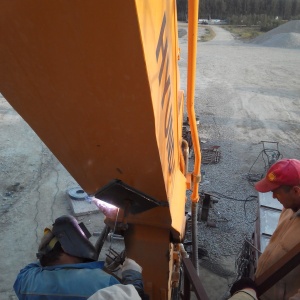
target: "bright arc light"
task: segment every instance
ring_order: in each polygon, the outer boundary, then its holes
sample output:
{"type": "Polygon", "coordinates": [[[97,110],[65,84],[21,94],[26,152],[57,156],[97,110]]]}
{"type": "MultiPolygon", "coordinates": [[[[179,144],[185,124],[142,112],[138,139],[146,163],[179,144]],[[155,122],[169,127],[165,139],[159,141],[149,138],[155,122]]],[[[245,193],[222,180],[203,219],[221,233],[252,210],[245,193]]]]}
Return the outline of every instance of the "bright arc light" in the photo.
{"type": "Polygon", "coordinates": [[[93,202],[98,206],[103,206],[107,208],[113,209],[117,209],[119,208],[102,200],[98,199],[94,197],[92,197],[92,202],[93,202]]]}

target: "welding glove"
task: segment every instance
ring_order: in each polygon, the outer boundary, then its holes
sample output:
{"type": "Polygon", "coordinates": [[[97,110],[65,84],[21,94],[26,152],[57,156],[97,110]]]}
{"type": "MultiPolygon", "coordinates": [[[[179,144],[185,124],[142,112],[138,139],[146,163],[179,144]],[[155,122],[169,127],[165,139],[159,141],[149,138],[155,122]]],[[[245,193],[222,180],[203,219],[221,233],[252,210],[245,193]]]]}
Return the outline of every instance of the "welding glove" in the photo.
{"type": "MultiPolygon", "coordinates": [[[[117,260],[113,261],[113,263],[108,259],[106,259],[105,266],[106,269],[113,273],[118,280],[122,282],[123,276],[123,272],[125,272],[131,270],[140,273],[142,273],[142,268],[133,260],[126,257],[125,258],[122,263],[117,263],[116,264],[117,260]]],[[[122,254],[121,252],[120,256],[120,258],[122,254]]]]}
{"type": "Polygon", "coordinates": [[[124,262],[122,266],[122,273],[128,270],[132,270],[137,272],[142,273],[142,267],[133,260],[129,258],[126,257],[124,262]]]}
{"type": "Polygon", "coordinates": [[[121,267],[121,272],[122,278],[121,282],[125,285],[132,284],[135,288],[139,294],[142,299],[145,299],[144,288],[143,284],[142,271],[142,267],[133,260],[129,258],[126,257],[124,262],[122,266],[121,267]]]}

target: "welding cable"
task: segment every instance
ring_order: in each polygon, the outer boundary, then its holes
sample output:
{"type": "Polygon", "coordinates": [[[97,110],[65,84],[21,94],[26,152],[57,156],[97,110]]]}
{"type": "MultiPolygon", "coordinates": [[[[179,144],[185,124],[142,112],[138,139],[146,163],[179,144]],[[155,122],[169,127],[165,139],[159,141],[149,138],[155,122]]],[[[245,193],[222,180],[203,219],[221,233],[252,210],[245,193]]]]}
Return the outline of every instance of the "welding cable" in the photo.
{"type": "Polygon", "coordinates": [[[239,199],[228,196],[225,195],[218,192],[212,192],[212,196],[214,196],[214,197],[219,199],[224,198],[228,200],[236,201],[241,202],[253,201],[256,199],[253,199],[258,197],[255,195],[251,195],[249,196],[245,199],[239,199]],[[248,200],[248,198],[253,198],[252,200],[248,200]]]}
{"type": "Polygon", "coordinates": [[[246,221],[251,224],[251,223],[255,223],[258,219],[258,214],[255,219],[256,220],[250,221],[248,220],[246,212],[246,203],[250,201],[258,200],[258,197],[256,196],[250,195],[252,196],[247,197],[245,201],[244,202],[244,212],[246,221]]]}
{"type": "Polygon", "coordinates": [[[248,196],[245,200],[243,199],[238,199],[231,197],[227,196],[217,192],[213,192],[213,196],[219,199],[223,199],[222,198],[229,200],[240,202],[244,202],[243,206],[244,208],[244,213],[246,221],[251,224],[256,222],[258,218],[258,215],[255,220],[251,221],[248,219],[247,215],[246,204],[247,202],[258,201],[258,197],[256,195],[252,195],[248,196]]]}

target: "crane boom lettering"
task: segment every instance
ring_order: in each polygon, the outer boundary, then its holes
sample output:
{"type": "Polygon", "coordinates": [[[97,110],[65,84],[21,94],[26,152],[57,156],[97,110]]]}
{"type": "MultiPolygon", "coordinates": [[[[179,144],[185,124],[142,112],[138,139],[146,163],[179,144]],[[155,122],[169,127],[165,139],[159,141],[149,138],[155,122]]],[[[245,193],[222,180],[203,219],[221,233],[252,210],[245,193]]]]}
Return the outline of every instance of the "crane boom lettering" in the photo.
{"type": "Polygon", "coordinates": [[[156,58],[158,62],[160,54],[162,55],[160,68],[159,75],[159,85],[163,87],[163,91],[161,101],[161,106],[165,114],[164,125],[164,134],[167,141],[166,145],[168,160],[168,171],[170,176],[173,173],[175,164],[174,157],[174,146],[173,123],[172,109],[171,94],[171,88],[170,90],[171,80],[169,70],[169,57],[167,56],[168,52],[168,40],[165,33],[166,25],[166,15],[164,15],[161,28],[158,42],[156,50],[156,58]]]}

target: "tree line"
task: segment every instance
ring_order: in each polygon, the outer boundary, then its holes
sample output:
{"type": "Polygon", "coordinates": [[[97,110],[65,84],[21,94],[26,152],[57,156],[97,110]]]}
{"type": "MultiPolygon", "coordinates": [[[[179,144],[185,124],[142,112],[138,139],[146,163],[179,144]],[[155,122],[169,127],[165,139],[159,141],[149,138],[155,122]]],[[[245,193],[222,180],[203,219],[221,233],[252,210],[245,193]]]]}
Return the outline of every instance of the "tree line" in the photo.
{"type": "MultiPolygon", "coordinates": [[[[258,20],[257,16],[264,16],[269,18],[279,20],[277,19],[283,20],[300,19],[300,0],[200,0],[199,7],[199,19],[217,19],[226,20],[232,23],[232,17],[252,16],[253,21],[258,20]]],[[[182,21],[186,21],[187,17],[188,4],[188,0],[176,0],[177,6],[178,20],[182,21]]]]}

